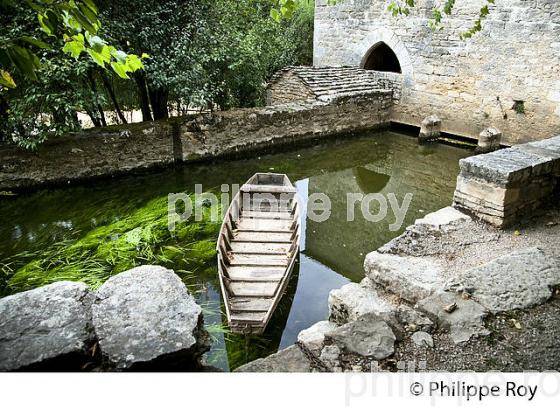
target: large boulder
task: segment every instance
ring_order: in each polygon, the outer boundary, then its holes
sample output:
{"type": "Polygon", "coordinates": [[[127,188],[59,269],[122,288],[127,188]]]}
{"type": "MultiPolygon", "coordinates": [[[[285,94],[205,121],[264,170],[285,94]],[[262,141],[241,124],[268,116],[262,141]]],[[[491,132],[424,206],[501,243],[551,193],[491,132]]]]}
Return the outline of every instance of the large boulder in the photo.
{"type": "Polygon", "coordinates": [[[112,277],[98,289],[92,309],[94,325],[105,365],[111,368],[123,370],[193,370],[199,367],[201,355],[209,349],[209,335],[203,330],[202,311],[181,280],[173,271],[157,266],[142,266],[112,277]]]}
{"type": "Polygon", "coordinates": [[[88,353],[94,342],[91,317],[91,305],[94,297],[85,283],[67,282],[58,282],[46,286],[0,299],[0,371],[23,370],[35,370],[64,371],[79,370],[91,357],[88,353]]]}

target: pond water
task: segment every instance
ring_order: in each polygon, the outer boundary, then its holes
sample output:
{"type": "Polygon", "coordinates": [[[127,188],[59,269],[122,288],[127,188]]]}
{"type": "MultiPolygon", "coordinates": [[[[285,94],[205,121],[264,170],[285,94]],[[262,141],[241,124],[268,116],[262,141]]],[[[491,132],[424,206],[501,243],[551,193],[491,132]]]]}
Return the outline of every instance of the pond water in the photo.
{"type": "MultiPolygon", "coordinates": [[[[0,270],[5,285],[16,270],[36,255],[50,251],[61,243],[69,247],[95,229],[117,223],[137,214],[153,200],[166,200],[168,193],[193,192],[195,184],[202,184],[205,190],[217,189],[223,184],[241,184],[256,172],[285,172],[296,185],[300,197],[304,202],[313,193],[324,193],[330,198],[332,205],[331,217],[324,222],[314,222],[302,214],[302,231],[301,254],[287,291],[264,335],[257,337],[236,336],[227,332],[213,256],[206,259],[205,265],[182,276],[200,304],[204,306],[205,322],[215,340],[207,363],[225,370],[231,370],[247,362],[267,355],[294,343],[299,331],[328,316],[328,292],[351,281],[359,282],[363,277],[362,263],[365,255],[397,236],[418,217],[451,204],[460,159],[470,155],[470,151],[447,145],[418,146],[415,138],[389,131],[330,140],[319,145],[248,159],[190,165],[141,175],[131,176],[61,189],[42,190],[34,194],[0,198],[0,262],[9,262],[10,269],[0,270]],[[412,201],[401,228],[393,233],[388,226],[396,221],[389,206],[388,217],[379,222],[368,222],[357,209],[354,222],[347,222],[347,193],[394,193],[400,204],[407,193],[413,194],[412,201]]],[[[1,289],[4,294],[15,291],[5,286],[1,289]]],[[[34,282],[28,282],[27,288],[32,287],[34,282]]],[[[171,262],[167,267],[176,268],[171,262]]]]}

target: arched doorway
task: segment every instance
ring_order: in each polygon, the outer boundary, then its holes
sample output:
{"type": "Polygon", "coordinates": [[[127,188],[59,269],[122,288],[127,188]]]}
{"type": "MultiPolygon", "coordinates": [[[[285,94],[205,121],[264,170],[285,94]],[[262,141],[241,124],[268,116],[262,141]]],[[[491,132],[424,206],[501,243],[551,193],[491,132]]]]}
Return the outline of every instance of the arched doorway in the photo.
{"type": "Polygon", "coordinates": [[[393,50],[384,42],[380,42],[372,47],[366,54],[363,60],[362,67],[367,70],[371,70],[387,72],[402,73],[401,65],[397,56],[393,50]]]}

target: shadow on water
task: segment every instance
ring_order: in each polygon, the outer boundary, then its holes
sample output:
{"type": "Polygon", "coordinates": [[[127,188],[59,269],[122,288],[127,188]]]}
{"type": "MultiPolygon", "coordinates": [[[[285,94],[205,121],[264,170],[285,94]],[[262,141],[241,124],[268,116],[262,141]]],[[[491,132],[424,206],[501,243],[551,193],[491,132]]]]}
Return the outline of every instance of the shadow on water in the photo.
{"type": "Polygon", "coordinates": [[[356,181],[362,193],[366,194],[373,193],[377,193],[382,191],[389,182],[391,178],[391,176],[374,171],[362,166],[363,167],[357,167],[353,169],[353,173],[356,179],[356,181]]]}
{"type": "MultiPolygon", "coordinates": [[[[295,342],[299,331],[328,316],[327,300],[329,291],[351,281],[360,281],[363,277],[363,262],[365,255],[397,236],[417,218],[451,203],[460,159],[470,155],[468,150],[436,144],[419,148],[415,139],[392,132],[384,132],[331,140],[318,145],[285,152],[246,159],[187,165],[178,168],[58,189],[43,190],[30,195],[0,198],[0,263],[9,259],[13,261],[12,269],[17,270],[33,255],[51,252],[62,243],[70,246],[84,240],[94,230],[111,230],[113,225],[135,220],[143,228],[144,211],[153,207],[154,201],[165,204],[168,193],[194,191],[195,184],[202,184],[204,191],[218,190],[222,184],[241,184],[256,172],[278,172],[288,174],[304,203],[315,193],[324,193],[331,199],[331,215],[325,222],[314,222],[302,211],[301,255],[287,292],[266,331],[262,337],[241,337],[227,333],[224,324],[223,309],[212,250],[215,232],[202,227],[192,237],[203,237],[207,246],[197,248],[198,256],[188,261],[189,265],[181,276],[204,310],[205,322],[214,340],[208,363],[226,370],[233,369],[251,360],[268,355],[295,342]],[[401,226],[391,231],[395,218],[391,211],[381,222],[370,222],[361,215],[357,204],[354,221],[347,221],[347,193],[369,193],[394,194],[401,203],[405,193],[413,194],[413,200],[401,226]]],[[[0,270],[0,281],[9,282],[12,273],[0,270]]],[[[379,206],[371,204],[370,213],[379,212],[379,206]]],[[[179,270],[174,261],[165,266],[179,270]]],[[[196,248],[199,243],[192,243],[189,248],[196,248]]]]}

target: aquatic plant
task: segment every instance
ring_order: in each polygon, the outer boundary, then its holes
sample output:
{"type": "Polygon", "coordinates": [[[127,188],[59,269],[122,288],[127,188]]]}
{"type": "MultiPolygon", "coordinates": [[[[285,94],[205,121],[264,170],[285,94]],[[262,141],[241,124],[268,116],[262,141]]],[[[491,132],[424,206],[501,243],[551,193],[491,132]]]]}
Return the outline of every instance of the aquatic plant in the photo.
{"type": "Polygon", "coordinates": [[[6,282],[6,288],[3,293],[12,293],[26,290],[63,280],[84,282],[94,289],[98,287],[106,280],[113,275],[142,264],[157,264],[173,269],[185,279],[192,274],[205,275],[210,273],[215,259],[215,241],[219,228],[219,223],[211,221],[212,206],[203,208],[201,222],[190,220],[178,225],[174,232],[168,230],[167,197],[153,200],[120,220],[97,227],[78,240],[68,240],[59,242],[40,252],[19,254],[4,262],[0,268],[6,282]],[[17,261],[20,267],[12,268],[17,261]],[[22,259],[26,263],[21,266],[22,259]]]}

